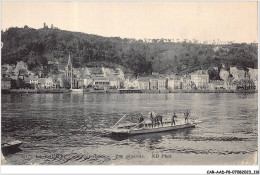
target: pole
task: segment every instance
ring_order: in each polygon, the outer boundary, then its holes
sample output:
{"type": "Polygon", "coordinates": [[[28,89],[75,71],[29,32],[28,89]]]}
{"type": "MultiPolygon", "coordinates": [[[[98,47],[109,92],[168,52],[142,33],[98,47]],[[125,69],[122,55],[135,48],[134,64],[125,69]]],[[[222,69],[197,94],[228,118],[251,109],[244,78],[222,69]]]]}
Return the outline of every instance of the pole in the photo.
{"type": "Polygon", "coordinates": [[[124,115],[122,115],[124,116],[119,119],[121,120],[117,120],[119,121],[111,128],[114,128],[125,116],[126,118],[126,114],[124,115]]]}

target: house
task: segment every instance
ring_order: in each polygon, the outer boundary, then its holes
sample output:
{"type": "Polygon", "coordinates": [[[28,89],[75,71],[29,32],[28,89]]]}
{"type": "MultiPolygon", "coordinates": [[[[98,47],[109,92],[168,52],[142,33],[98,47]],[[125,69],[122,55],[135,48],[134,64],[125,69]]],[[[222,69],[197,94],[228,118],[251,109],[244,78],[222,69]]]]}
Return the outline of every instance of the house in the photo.
{"type": "Polygon", "coordinates": [[[74,84],[73,88],[75,88],[79,89],[84,87],[84,80],[82,79],[77,79],[73,81],[77,83],[75,84],[74,84]]]}
{"type": "Polygon", "coordinates": [[[109,77],[110,85],[111,88],[119,89],[120,87],[120,79],[116,77],[109,77]]]}
{"type": "Polygon", "coordinates": [[[18,78],[20,75],[22,69],[24,73],[25,72],[27,75],[28,68],[26,64],[22,61],[19,62],[18,61],[14,70],[14,73],[18,78]]]}
{"type": "Polygon", "coordinates": [[[149,77],[139,77],[138,80],[139,85],[139,89],[147,89],[148,91],[149,87],[149,77]]]}
{"type": "Polygon", "coordinates": [[[225,82],[222,80],[214,80],[209,83],[208,84],[209,89],[214,90],[226,89],[225,88],[225,82]]]}
{"type": "Polygon", "coordinates": [[[53,88],[53,79],[51,78],[39,78],[38,83],[38,87],[40,88],[44,88],[48,89],[53,88]]]}
{"type": "Polygon", "coordinates": [[[13,65],[5,64],[1,66],[1,74],[3,78],[7,77],[11,77],[11,74],[13,74],[15,67],[15,65],[13,65]]]}
{"type": "Polygon", "coordinates": [[[249,68],[248,75],[249,73],[249,78],[253,81],[256,87],[257,90],[258,88],[258,69],[253,69],[249,68]]]}
{"type": "Polygon", "coordinates": [[[166,90],[166,78],[164,78],[160,77],[158,80],[158,90],[166,90]]]}
{"type": "Polygon", "coordinates": [[[119,68],[116,68],[115,75],[117,77],[121,80],[124,80],[125,78],[124,72],[119,68]]]}
{"type": "Polygon", "coordinates": [[[95,88],[100,89],[106,89],[110,86],[110,82],[108,78],[107,77],[103,77],[95,76],[97,77],[93,77],[94,81],[93,83],[95,87],[95,88]]]}
{"type": "Polygon", "coordinates": [[[131,79],[127,78],[124,82],[124,88],[127,89],[139,89],[139,84],[138,80],[133,78],[134,79],[131,79]]]}
{"type": "Polygon", "coordinates": [[[12,74],[11,72],[10,77],[12,80],[17,80],[19,78],[13,73],[12,74]]]}
{"type": "Polygon", "coordinates": [[[170,78],[168,80],[168,89],[172,90],[177,89],[181,89],[181,77],[179,76],[173,75],[175,76],[170,76],[170,78]]]}
{"type": "Polygon", "coordinates": [[[58,77],[54,77],[53,80],[53,88],[57,88],[55,89],[60,88],[61,88],[60,84],[61,84],[58,77]]]}
{"type": "Polygon", "coordinates": [[[25,82],[26,83],[34,85],[35,88],[38,84],[38,80],[39,80],[38,76],[30,75],[29,76],[25,76],[24,80],[25,82]]]}
{"type": "Polygon", "coordinates": [[[233,82],[233,78],[229,77],[231,78],[228,78],[228,79],[224,81],[224,89],[231,90],[236,90],[237,89],[237,85],[233,82]]]}
{"type": "Polygon", "coordinates": [[[195,85],[197,89],[207,89],[209,80],[209,76],[207,70],[199,70],[191,74],[191,83],[192,81],[195,85]]]}
{"type": "Polygon", "coordinates": [[[85,75],[83,78],[83,83],[84,87],[87,87],[94,84],[94,79],[89,75],[85,75]]]}
{"type": "Polygon", "coordinates": [[[88,69],[90,70],[89,71],[92,76],[99,77],[105,77],[105,73],[103,72],[104,70],[104,68],[100,67],[92,67],[88,69]]]}
{"type": "Polygon", "coordinates": [[[149,89],[154,90],[158,90],[158,78],[153,77],[149,79],[150,86],[149,89]]]}
{"type": "Polygon", "coordinates": [[[242,79],[238,80],[234,80],[233,83],[238,87],[235,89],[240,90],[252,90],[256,89],[256,87],[253,81],[254,80],[246,79],[242,79]]]}
{"type": "Polygon", "coordinates": [[[230,74],[233,76],[234,80],[240,80],[246,78],[248,75],[246,71],[237,69],[236,67],[230,67],[230,74]]]}
{"type": "Polygon", "coordinates": [[[60,88],[65,88],[66,79],[65,75],[66,76],[65,74],[58,74],[56,77],[57,81],[56,82],[56,86],[58,86],[60,88]]]}
{"type": "Polygon", "coordinates": [[[184,90],[191,89],[193,88],[193,84],[191,80],[191,77],[186,75],[182,77],[181,78],[180,82],[181,80],[181,89],[186,89],[184,90]]]}
{"type": "MultiPolygon", "coordinates": [[[[20,69],[18,73],[18,79],[25,80],[25,77],[28,76],[28,70],[24,69],[20,69]]],[[[16,75],[16,74],[15,73],[15,75],[16,75]]]]}
{"type": "Polygon", "coordinates": [[[1,82],[1,87],[2,91],[4,89],[10,89],[11,87],[11,80],[6,78],[4,79],[2,79],[1,82]]]}

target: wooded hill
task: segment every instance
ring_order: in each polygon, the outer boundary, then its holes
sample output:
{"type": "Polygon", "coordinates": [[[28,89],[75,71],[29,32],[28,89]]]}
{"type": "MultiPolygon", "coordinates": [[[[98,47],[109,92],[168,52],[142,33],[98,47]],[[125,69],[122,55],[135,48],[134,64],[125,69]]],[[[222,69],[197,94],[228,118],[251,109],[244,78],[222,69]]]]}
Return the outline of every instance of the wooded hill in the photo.
{"type": "Polygon", "coordinates": [[[48,61],[57,62],[64,65],[67,61],[70,52],[74,67],[97,66],[102,66],[113,68],[121,66],[126,73],[131,73],[135,75],[148,75],[152,72],[185,74],[201,69],[209,69],[225,64],[227,68],[231,66],[235,66],[239,68],[257,68],[257,44],[237,44],[233,43],[226,45],[203,44],[195,42],[164,42],[164,39],[153,40],[149,43],[143,42],[142,40],[128,39],[117,37],[105,37],[77,32],[73,32],[56,29],[45,28],[39,29],[33,29],[26,26],[23,28],[10,28],[1,33],[3,45],[2,50],[2,64],[15,64],[19,61],[26,61],[30,70],[37,70],[43,67],[47,69],[46,75],[51,71],[54,73],[57,72],[57,65],[48,65],[48,61]]]}

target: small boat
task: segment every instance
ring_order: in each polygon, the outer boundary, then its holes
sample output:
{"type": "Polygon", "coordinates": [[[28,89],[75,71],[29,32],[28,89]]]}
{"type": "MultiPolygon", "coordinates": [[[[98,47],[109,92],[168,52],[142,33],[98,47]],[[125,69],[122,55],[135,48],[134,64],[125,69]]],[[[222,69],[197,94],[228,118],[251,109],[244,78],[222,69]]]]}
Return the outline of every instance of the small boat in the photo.
{"type": "Polygon", "coordinates": [[[70,88],[71,92],[75,92],[79,93],[83,92],[83,88],[79,88],[81,89],[71,89],[70,88]]]}
{"type": "Polygon", "coordinates": [[[24,142],[17,140],[14,141],[6,143],[2,143],[1,146],[2,151],[7,150],[14,150],[19,148],[19,146],[24,142]]]}
{"type": "Polygon", "coordinates": [[[178,123],[175,125],[171,125],[171,122],[167,121],[163,122],[163,126],[161,125],[159,126],[157,125],[153,127],[151,126],[151,122],[146,122],[141,126],[143,127],[139,127],[141,123],[133,123],[117,124],[126,116],[124,116],[112,127],[104,130],[107,132],[112,134],[123,135],[127,135],[146,134],[150,133],[163,132],[177,130],[188,128],[194,128],[195,126],[195,122],[189,123],[181,123],[183,122],[178,123]]]}

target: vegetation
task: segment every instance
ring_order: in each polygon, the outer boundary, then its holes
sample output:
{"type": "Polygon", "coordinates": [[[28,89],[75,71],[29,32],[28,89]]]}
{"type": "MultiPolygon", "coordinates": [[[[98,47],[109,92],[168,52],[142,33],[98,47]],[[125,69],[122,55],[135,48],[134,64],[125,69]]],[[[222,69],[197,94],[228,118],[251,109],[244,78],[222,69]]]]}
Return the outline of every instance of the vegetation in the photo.
{"type": "Polygon", "coordinates": [[[117,37],[104,37],[76,32],[64,31],[64,30],[44,28],[36,30],[26,26],[23,28],[11,28],[1,33],[3,45],[2,52],[2,64],[15,64],[19,61],[25,61],[28,65],[29,69],[34,71],[41,70],[47,74],[51,73],[55,74],[58,70],[58,64],[48,64],[48,62],[57,62],[60,64],[66,64],[70,52],[74,67],[96,66],[103,65],[107,67],[114,68],[120,66],[127,73],[132,73],[136,75],[148,75],[152,72],[186,74],[199,69],[211,69],[210,76],[217,80],[218,78],[212,67],[219,67],[224,63],[227,69],[231,66],[235,66],[239,68],[257,68],[257,44],[240,44],[230,43],[226,45],[219,45],[219,49],[215,49],[217,45],[211,44],[200,44],[195,41],[191,42],[186,41],[182,42],[166,42],[162,39],[154,40],[149,44],[141,40],[129,39],[124,39],[117,37]]]}

